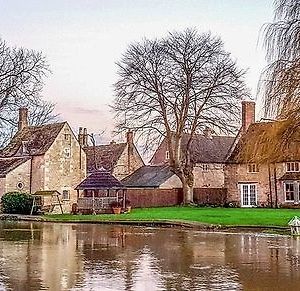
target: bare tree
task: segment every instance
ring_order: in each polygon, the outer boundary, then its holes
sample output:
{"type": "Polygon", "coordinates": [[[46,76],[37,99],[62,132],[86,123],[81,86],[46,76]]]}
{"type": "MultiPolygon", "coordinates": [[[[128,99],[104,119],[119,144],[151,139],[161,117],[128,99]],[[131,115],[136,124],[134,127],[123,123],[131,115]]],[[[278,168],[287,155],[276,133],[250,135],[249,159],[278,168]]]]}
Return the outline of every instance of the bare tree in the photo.
{"type": "Polygon", "coordinates": [[[181,179],[183,188],[185,205],[193,202],[193,188],[194,180],[193,171],[194,165],[191,154],[191,147],[194,136],[208,126],[217,132],[230,133],[234,132],[238,123],[240,108],[240,101],[244,95],[248,95],[243,79],[244,72],[238,69],[235,62],[231,59],[230,54],[224,50],[222,41],[218,37],[213,37],[210,33],[200,34],[194,29],[187,29],[183,32],[170,33],[166,38],[152,40],[146,39],[139,43],[131,44],[118,64],[118,71],[119,79],[115,85],[116,96],[113,107],[118,121],[117,130],[122,130],[130,128],[141,134],[144,138],[146,145],[150,146],[157,145],[158,138],[166,137],[169,153],[171,170],[181,179]],[[183,152],[182,139],[184,134],[188,134],[188,140],[183,152]]]}
{"type": "Polygon", "coordinates": [[[266,25],[264,29],[264,43],[267,53],[267,60],[269,63],[262,75],[261,90],[263,94],[265,107],[265,114],[267,117],[284,118],[293,118],[299,125],[300,113],[300,35],[300,2],[297,0],[274,0],[275,9],[273,22],[266,25]]]}
{"type": "Polygon", "coordinates": [[[10,47],[0,38],[0,146],[5,144],[16,130],[17,126],[17,111],[19,107],[28,107],[30,111],[31,124],[36,125],[45,123],[55,119],[57,117],[53,114],[54,104],[42,100],[40,95],[43,85],[43,80],[49,72],[49,68],[45,58],[42,53],[22,48],[10,47]]]}

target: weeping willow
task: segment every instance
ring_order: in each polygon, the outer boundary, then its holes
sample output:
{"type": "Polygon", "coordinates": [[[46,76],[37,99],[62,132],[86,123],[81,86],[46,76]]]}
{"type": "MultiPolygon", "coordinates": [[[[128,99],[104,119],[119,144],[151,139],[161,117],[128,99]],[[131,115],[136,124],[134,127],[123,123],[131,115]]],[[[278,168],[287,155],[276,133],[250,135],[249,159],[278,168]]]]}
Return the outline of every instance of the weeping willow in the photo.
{"type": "Polygon", "coordinates": [[[266,49],[268,65],[263,74],[262,82],[265,113],[266,117],[281,119],[285,119],[292,118],[299,127],[300,123],[300,45],[300,0],[275,0],[275,10],[273,22],[265,26],[264,31],[264,45],[266,49]]]}

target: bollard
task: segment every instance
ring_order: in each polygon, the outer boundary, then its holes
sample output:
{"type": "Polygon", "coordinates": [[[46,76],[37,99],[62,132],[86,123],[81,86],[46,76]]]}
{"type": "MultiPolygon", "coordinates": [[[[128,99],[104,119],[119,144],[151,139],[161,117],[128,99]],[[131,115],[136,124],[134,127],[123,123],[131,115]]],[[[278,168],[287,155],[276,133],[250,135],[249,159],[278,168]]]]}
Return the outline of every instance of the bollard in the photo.
{"type": "Polygon", "coordinates": [[[288,223],[289,227],[290,225],[291,231],[291,235],[300,235],[300,219],[296,216],[294,216],[288,223]]]}

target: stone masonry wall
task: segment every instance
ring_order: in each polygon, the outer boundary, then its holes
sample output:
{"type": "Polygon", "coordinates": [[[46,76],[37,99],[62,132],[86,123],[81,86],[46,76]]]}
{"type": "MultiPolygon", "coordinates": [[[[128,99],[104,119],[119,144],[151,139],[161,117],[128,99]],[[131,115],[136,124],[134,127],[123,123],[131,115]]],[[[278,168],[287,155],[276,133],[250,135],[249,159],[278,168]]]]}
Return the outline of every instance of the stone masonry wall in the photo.
{"type": "Polygon", "coordinates": [[[131,147],[133,148],[128,148],[128,142],[127,145],[116,164],[113,170],[113,174],[117,179],[121,180],[135,171],[144,165],[144,163],[139,154],[135,146],[131,147]]]}
{"type": "MultiPolygon", "coordinates": [[[[271,187],[270,189],[269,172],[268,165],[259,165],[259,173],[248,173],[247,168],[247,164],[230,164],[225,166],[225,187],[228,191],[228,202],[237,202],[239,206],[241,203],[241,195],[239,185],[243,183],[257,183],[257,199],[258,205],[268,206],[272,200],[274,205],[275,200],[275,187],[274,170],[274,166],[271,166],[270,171],[271,183],[271,187]],[[270,196],[272,192],[272,197],[270,196]]],[[[285,172],[285,163],[279,163],[275,165],[276,169],[276,175],[277,177],[276,182],[277,188],[278,204],[284,203],[284,194],[283,185],[282,181],[278,180],[285,172]]]]}
{"type": "Polygon", "coordinates": [[[7,192],[16,191],[29,193],[30,191],[30,172],[31,162],[32,161],[28,160],[10,172],[6,175],[4,192],[5,193],[1,193],[2,195],[7,192]],[[22,182],[23,186],[24,187],[18,189],[17,184],[22,182]]]}
{"type": "Polygon", "coordinates": [[[57,137],[55,141],[45,155],[45,181],[44,190],[56,190],[62,194],[64,189],[70,191],[70,199],[63,201],[64,212],[70,212],[73,203],[77,202],[77,192],[74,188],[86,177],[86,157],[85,153],[80,146],[68,124],[65,125],[57,137]],[[70,152],[70,157],[66,157],[66,152],[70,152]]]}

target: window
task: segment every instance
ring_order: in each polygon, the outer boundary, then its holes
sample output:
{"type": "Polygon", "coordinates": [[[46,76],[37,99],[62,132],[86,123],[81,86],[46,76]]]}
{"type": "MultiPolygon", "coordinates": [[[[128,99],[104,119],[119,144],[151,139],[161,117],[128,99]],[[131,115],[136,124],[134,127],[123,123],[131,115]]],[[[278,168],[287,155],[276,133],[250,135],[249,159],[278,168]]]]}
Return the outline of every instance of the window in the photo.
{"type": "Polygon", "coordinates": [[[70,198],[70,191],[68,190],[63,190],[62,193],[62,199],[65,200],[69,200],[70,198]]]}
{"type": "Polygon", "coordinates": [[[300,170],[300,163],[298,162],[287,162],[286,165],[286,171],[289,172],[299,172],[300,170]]]}
{"type": "Polygon", "coordinates": [[[22,182],[18,182],[17,184],[17,188],[20,190],[22,190],[24,188],[24,184],[22,182]]]}
{"type": "Polygon", "coordinates": [[[63,152],[63,156],[66,158],[70,158],[71,156],[71,149],[69,148],[65,148],[63,152]]]}
{"type": "Polygon", "coordinates": [[[248,173],[255,173],[259,172],[259,169],[257,164],[253,163],[252,164],[248,164],[248,173]]]}
{"type": "Polygon", "coordinates": [[[169,151],[166,151],[166,156],[165,154],[166,160],[169,160],[170,156],[169,158],[169,151]]]}
{"type": "Polygon", "coordinates": [[[285,201],[294,201],[295,197],[295,186],[293,182],[285,182],[285,187],[284,185],[285,193],[285,201]]]}
{"type": "Polygon", "coordinates": [[[67,143],[68,144],[70,145],[71,143],[71,134],[64,134],[64,139],[67,143]]]}
{"type": "Polygon", "coordinates": [[[207,164],[202,164],[202,171],[204,172],[208,172],[209,168],[209,165],[207,164]]]}
{"type": "Polygon", "coordinates": [[[241,206],[244,207],[252,207],[257,205],[257,184],[242,184],[240,185],[241,197],[241,206]]]}

